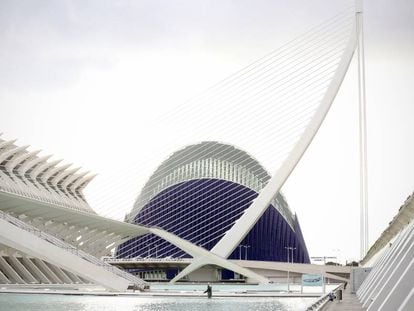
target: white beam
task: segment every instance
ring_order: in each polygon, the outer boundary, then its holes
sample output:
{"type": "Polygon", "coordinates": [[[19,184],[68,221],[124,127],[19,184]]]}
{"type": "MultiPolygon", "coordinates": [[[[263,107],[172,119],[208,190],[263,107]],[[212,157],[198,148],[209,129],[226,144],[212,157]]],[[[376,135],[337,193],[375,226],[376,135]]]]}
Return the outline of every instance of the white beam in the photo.
{"type": "Polygon", "coordinates": [[[326,116],[335,98],[347,71],[353,55],[356,45],[356,34],[353,30],[350,35],[349,41],[346,48],[343,53],[341,60],[329,86],[320,104],[313,117],[305,129],[302,135],[290,153],[290,154],[279,169],[272,177],[249,207],[245,210],[243,214],[212,249],[211,252],[226,259],[241,242],[262,215],[292,172],[312,141],[326,116]]]}
{"type": "Polygon", "coordinates": [[[37,283],[37,281],[31,273],[26,268],[17,258],[13,256],[9,256],[9,259],[10,263],[14,268],[26,282],[31,283],[37,283]]]}
{"type": "MultiPolygon", "coordinates": [[[[160,237],[183,250],[195,258],[194,265],[199,265],[202,263],[203,265],[210,264],[216,265],[235,272],[245,276],[251,279],[260,283],[267,283],[270,281],[268,279],[248,269],[241,267],[235,263],[231,262],[226,259],[220,257],[201,247],[195,245],[173,234],[158,228],[149,228],[150,232],[160,237]]],[[[181,275],[184,276],[193,271],[193,265],[191,264],[182,271],[181,275]]]]}
{"type": "Polygon", "coordinates": [[[26,283],[21,277],[6,260],[1,256],[0,257],[0,266],[5,273],[6,273],[7,277],[17,283],[22,284],[26,283]]]}
{"type": "Polygon", "coordinates": [[[49,284],[51,283],[49,279],[46,276],[32,261],[32,260],[26,257],[22,257],[22,260],[25,266],[31,273],[33,275],[36,277],[39,283],[49,284]]]}

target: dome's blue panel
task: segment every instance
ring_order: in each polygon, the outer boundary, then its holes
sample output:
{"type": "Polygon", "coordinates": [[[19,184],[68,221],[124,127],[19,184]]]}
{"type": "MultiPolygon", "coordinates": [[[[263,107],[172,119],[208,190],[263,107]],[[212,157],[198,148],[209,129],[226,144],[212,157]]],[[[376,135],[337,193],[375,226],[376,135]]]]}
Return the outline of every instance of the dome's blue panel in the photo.
{"type": "MultiPolygon", "coordinates": [[[[158,194],[146,205],[134,219],[134,223],[150,226],[158,226],[185,239],[210,250],[230,228],[257,195],[255,191],[243,186],[229,181],[214,179],[201,179],[199,180],[192,180],[171,186],[158,194]]],[[[309,263],[309,256],[296,218],[293,230],[274,206],[269,206],[263,215],[241,243],[228,258],[235,259],[243,259],[267,261],[287,261],[287,246],[295,247],[294,256],[294,262],[309,263]]],[[[153,235],[146,235],[129,241],[119,246],[116,255],[120,257],[190,257],[173,245],[153,235]]]]}

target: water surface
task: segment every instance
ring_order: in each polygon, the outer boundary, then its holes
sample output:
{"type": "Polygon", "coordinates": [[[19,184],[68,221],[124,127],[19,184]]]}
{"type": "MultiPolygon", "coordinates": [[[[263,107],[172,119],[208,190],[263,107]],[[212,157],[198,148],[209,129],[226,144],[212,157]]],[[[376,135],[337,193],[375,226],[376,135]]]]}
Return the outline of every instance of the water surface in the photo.
{"type": "Polygon", "coordinates": [[[118,297],[86,296],[46,295],[37,294],[0,294],[0,310],[3,311],[115,311],[201,311],[203,310],[212,311],[288,311],[305,310],[316,298],[253,298],[247,297],[225,298],[214,297],[210,299],[203,297],[118,297]]]}

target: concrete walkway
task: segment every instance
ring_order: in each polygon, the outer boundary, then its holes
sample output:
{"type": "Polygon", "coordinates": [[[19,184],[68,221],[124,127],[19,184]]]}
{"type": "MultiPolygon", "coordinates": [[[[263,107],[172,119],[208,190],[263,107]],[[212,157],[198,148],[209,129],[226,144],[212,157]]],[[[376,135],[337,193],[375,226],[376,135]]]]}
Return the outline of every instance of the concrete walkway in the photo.
{"type": "Polygon", "coordinates": [[[366,310],[366,308],[363,308],[362,305],[358,300],[356,295],[351,293],[350,289],[348,287],[345,292],[343,290],[342,301],[338,300],[337,299],[332,302],[328,302],[322,310],[325,311],[334,311],[332,310],[339,311],[343,310],[350,311],[355,311],[366,310]]]}

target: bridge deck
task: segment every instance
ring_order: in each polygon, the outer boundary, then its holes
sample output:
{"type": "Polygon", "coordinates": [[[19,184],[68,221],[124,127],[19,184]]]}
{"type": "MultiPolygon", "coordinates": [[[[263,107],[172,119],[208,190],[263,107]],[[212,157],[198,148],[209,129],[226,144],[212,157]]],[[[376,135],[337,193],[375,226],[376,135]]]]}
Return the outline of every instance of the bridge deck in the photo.
{"type": "Polygon", "coordinates": [[[363,308],[356,295],[351,293],[351,291],[348,287],[343,293],[342,297],[342,301],[336,300],[333,301],[335,302],[328,302],[324,308],[321,310],[326,311],[339,311],[343,310],[350,311],[355,311],[366,310],[366,308],[363,308]]]}

